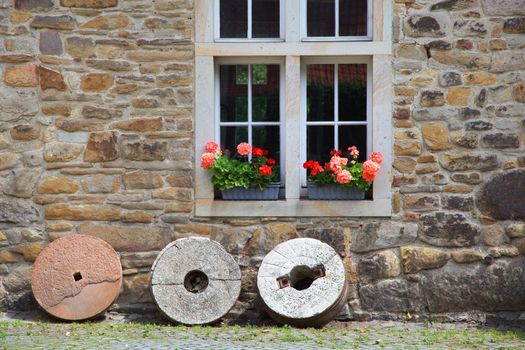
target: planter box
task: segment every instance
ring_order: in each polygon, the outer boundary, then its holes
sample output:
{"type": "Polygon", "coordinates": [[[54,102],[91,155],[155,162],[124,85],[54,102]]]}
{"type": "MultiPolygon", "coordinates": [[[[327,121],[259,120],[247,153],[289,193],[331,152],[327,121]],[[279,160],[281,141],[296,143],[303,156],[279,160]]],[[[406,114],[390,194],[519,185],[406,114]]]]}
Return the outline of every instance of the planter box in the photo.
{"type": "Polygon", "coordinates": [[[308,183],[308,199],[313,200],[363,200],[365,197],[365,191],[359,189],[351,188],[346,188],[336,185],[326,185],[320,186],[314,183],[308,183]]]}
{"type": "Polygon", "coordinates": [[[225,200],[277,200],[279,192],[279,184],[271,184],[262,191],[257,187],[254,187],[246,189],[241,187],[238,187],[222,191],[222,199],[225,200]]]}

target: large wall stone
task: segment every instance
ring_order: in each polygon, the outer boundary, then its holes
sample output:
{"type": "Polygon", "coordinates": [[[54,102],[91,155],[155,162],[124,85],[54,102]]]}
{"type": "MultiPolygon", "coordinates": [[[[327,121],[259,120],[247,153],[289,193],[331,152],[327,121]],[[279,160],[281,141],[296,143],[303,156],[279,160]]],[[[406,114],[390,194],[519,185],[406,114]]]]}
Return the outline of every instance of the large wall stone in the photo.
{"type": "Polygon", "coordinates": [[[521,199],[525,198],[525,170],[515,170],[510,172],[497,175],[486,183],[479,194],[477,200],[480,210],[485,214],[499,220],[521,220],[525,219],[525,201],[521,199]]]}

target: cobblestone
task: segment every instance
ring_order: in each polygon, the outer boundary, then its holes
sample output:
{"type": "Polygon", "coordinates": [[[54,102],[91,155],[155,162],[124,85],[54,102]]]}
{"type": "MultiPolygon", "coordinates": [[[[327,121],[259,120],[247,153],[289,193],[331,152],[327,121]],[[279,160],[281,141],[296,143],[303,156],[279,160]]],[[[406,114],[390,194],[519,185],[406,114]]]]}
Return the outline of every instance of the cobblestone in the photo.
{"type": "Polygon", "coordinates": [[[438,323],[432,324],[413,322],[373,321],[369,322],[333,322],[321,329],[298,329],[289,327],[222,325],[206,327],[171,326],[160,318],[146,319],[135,316],[126,316],[108,313],[105,318],[85,323],[59,323],[42,315],[35,318],[33,314],[0,314],[0,348],[5,349],[172,349],[235,349],[290,349],[379,349],[521,349],[525,348],[525,333],[522,328],[512,330],[477,326],[471,323],[438,323]]]}

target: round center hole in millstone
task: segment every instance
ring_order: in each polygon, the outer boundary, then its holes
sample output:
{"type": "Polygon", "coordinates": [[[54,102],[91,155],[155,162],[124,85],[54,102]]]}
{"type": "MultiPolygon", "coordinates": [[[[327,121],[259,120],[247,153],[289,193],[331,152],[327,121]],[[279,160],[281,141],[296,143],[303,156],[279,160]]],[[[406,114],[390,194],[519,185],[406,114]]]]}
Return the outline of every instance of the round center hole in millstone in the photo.
{"type": "Polygon", "coordinates": [[[201,271],[197,270],[194,270],[187,273],[184,279],[184,286],[186,290],[192,293],[199,293],[204,291],[208,286],[209,281],[207,275],[201,271]]]}
{"type": "Polygon", "coordinates": [[[313,268],[303,265],[293,267],[289,274],[289,285],[293,288],[297,290],[304,290],[309,288],[316,279],[320,278],[325,276],[325,270],[323,265],[320,265],[313,268]]]}

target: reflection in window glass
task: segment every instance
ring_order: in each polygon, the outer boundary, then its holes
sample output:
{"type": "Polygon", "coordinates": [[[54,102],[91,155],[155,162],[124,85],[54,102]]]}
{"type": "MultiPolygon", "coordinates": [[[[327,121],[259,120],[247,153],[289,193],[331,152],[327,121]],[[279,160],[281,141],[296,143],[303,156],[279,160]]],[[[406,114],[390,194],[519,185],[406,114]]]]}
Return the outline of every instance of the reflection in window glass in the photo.
{"type": "Polygon", "coordinates": [[[338,64],[338,87],[339,121],[366,121],[367,117],[367,111],[366,107],[367,97],[367,68],[366,64],[338,64]]]}
{"type": "Polygon", "coordinates": [[[334,64],[311,64],[307,66],[307,121],[334,121],[334,64]]]}
{"type": "Polygon", "coordinates": [[[278,160],[280,159],[280,129],[278,125],[274,126],[253,126],[252,133],[252,138],[253,146],[265,149],[269,151],[268,157],[278,160]]]}
{"type": "Polygon", "coordinates": [[[307,0],[307,36],[312,37],[335,36],[335,0],[307,0]]]}
{"type": "Polygon", "coordinates": [[[280,118],[280,110],[279,81],[280,69],[279,65],[252,65],[252,75],[253,79],[252,86],[252,120],[256,122],[270,121],[274,122],[278,122],[280,118]]]}
{"type": "Polygon", "coordinates": [[[334,149],[334,126],[307,126],[307,160],[316,160],[323,164],[330,159],[330,151],[334,149]]]}
{"type": "Polygon", "coordinates": [[[368,0],[307,0],[307,37],[337,37],[360,36],[367,36],[368,32],[367,24],[368,6],[368,0]],[[336,19],[338,19],[338,27],[336,19]]]}
{"type": "Polygon", "coordinates": [[[248,126],[222,126],[220,129],[221,139],[220,144],[224,151],[231,154],[235,154],[237,145],[242,142],[248,142],[248,126]]]}
{"type": "Polygon", "coordinates": [[[358,125],[352,126],[342,125],[338,127],[339,139],[339,149],[345,150],[351,146],[356,146],[360,152],[359,161],[365,161],[367,157],[367,125],[358,125]]]}
{"type": "Polygon", "coordinates": [[[220,120],[224,122],[243,121],[248,121],[248,88],[247,84],[248,66],[222,65],[220,67],[220,120]],[[246,81],[244,84],[244,78],[239,78],[239,73],[244,71],[246,75],[246,81]]]}
{"type": "Polygon", "coordinates": [[[367,0],[340,0],[339,5],[339,36],[367,36],[367,23],[368,5],[367,0]]]}
{"type": "Polygon", "coordinates": [[[280,7],[279,0],[252,0],[252,38],[280,38],[280,7]]]}
{"type": "Polygon", "coordinates": [[[247,38],[248,28],[247,0],[220,0],[220,38],[247,38]]]}

